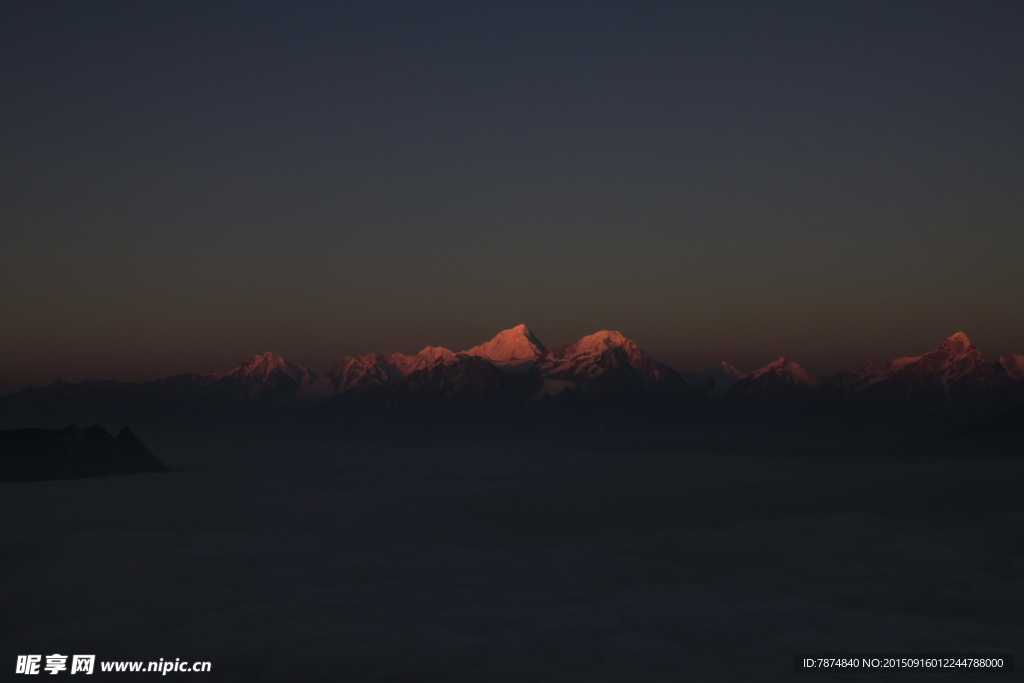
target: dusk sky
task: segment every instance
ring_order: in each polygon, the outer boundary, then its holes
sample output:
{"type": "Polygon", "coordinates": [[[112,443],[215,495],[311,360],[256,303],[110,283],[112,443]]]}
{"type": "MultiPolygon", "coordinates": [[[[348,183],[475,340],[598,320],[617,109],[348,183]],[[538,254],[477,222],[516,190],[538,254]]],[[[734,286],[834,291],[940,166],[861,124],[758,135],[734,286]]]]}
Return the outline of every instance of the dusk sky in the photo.
{"type": "Polygon", "coordinates": [[[1024,2],[540,2],[536,3],[6,2],[0,6],[0,285],[0,394],[61,379],[145,380],[169,374],[228,370],[250,354],[271,350],[320,372],[345,355],[443,346],[463,350],[521,322],[552,347],[601,329],[618,329],[658,359],[682,370],[701,370],[724,358],[747,371],[784,354],[820,374],[931,350],[956,331],[965,331],[990,358],[1024,347],[1024,2]]]}

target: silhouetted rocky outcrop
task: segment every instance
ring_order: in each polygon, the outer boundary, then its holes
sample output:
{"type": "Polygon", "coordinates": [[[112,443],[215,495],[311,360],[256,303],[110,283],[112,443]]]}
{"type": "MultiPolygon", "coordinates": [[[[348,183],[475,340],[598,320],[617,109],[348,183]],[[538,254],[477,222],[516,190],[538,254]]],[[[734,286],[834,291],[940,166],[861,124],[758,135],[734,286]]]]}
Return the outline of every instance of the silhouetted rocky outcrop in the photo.
{"type": "Polygon", "coordinates": [[[159,459],[151,453],[126,426],[114,437],[97,424],[81,430],[73,425],[58,430],[36,429],[20,429],[0,432],[0,482],[83,478],[112,474],[126,474],[142,472],[167,471],[159,459]]]}

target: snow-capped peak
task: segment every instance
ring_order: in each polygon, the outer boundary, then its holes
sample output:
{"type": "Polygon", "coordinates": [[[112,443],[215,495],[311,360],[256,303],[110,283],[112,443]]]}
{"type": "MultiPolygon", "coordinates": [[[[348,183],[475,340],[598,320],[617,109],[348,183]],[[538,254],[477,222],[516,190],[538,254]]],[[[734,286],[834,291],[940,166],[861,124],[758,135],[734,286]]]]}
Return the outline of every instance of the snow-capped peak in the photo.
{"type": "Polygon", "coordinates": [[[290,363],[282,357],[271,352],[267,352],[263,354],[254,355],[245,360],[239,367],[224,374],[224,376],[245,377],[261,380],[265,380],[276,374],[282,374],[297,379],[310,373],[305,368],[301,368],[290,363]]]}
{"type": "Polygon", "coordinates": [[[431,363],[439,361],[446,362],[450,362],[456,360],[456,354],[448,349],[443,347],[437,347],[427,346],[418,353],[417,357],[431,363]]]}
{"type": "Polygon", "coordinates": [[[797,384],[815,385],[819,382],[817,376],[812,373],[793,361],[786,357],[782,357],[774,361],[751,373],[750,377],[754,378],[758,378],[768,374],[774,374],[788,379],[797,384]]]}
{"type": "Polygon", "coordinates": [[[512,328],[502,331],[489,341],[463,352],[465,355],[481,357],[493,361],[518,361],[535,360],[545,352],[546,348],[535,336],[525,324],[521,324],[512,328]]]}
{"type": "Polygon", "coordinates": [[[943,342],[940,349],[954,355],[959,355],[971,351],[975,348],[970,340],[964,332],[957,332],[943,342]]]}
{"type": "Polygon", "coordinates": [[[1014,354],[1008,354],[998,358],[998,363],[1002,368],[1006,375],[1013,379],[1024,379],[1024,355],[1014,354]]]}
{"type": "Polygon", "coordinates": [[[241,369],[260,366],[264,367],[268,366],[277,367],[287,364],[287,361],[282,357],[269,351],[262,354],[256,354],[248,358],[240,365],[241,369]]]}
{"type": "Polygon", "coordinates": [[[617,331],[603,330],[584,337],[570,345],[549,350],[538,362],[538,368],[541,374],[549,378],[577,381],[618,373],[633,377],[639,377],[648,382],[670,382],[679,377],[674,371],[651,358],[632,341],[617,331]]]}
{"type": "Polygon", "coordinates": [[[783,370],[792,363],[787,357],[780,357],[779,359],[765,365],[751,373],[751,376],[755,377],[759,377],[769,372],[774,371],[778,372],[783,370]]]}
{"type": "Polygon", "coordinates": [[[328,378],[336,390],[341,393],[356,387],[381,386],[395,383],[415,372],[441,364],[446,365],[459,361],[460,357],[446,348],[428,346],[415,355],[409,355],[397,352],[347,357],[340,360],[328,374],[328,378]]]}
{"type": "Polygon", "coordinates": [[[991,378],[996,371],[994,367],[988,364],[981,352],[976,349],[965,333],[959,331],[946,340],[935,350],[919,356],[896,358],[882,365],[870,364],[852,374],[855,378],[855,387],[858,392],[878,384],[893,381],[918,381],[922,378],[939,377],[945,386],[966,376],[977,376],[991,378]]]}
{"type": "Polygon", "coordinates": [[[922,356],[918,362],[905,367],[914,367],[926,372],[940,372],[946,382],[968,375],[980,372],[986,375],[995,371],[986,361],[982,353],[976,349],[967,336],[963,332],[958,332],[944,341],[938,349],[922,356]]]}
{"type": "Polygon", "coordinates": [[[294,365],[276,354],[268,352],[249,357],[239,366],[229,371],[208,376],[204,379],[211,385],[227,390],[240,398],[264,395],[266,391],[291,393],[303,391],[317,381],[317,375],[307,368],[294,365]]]}
{"type": "Polygon", "coordinates": [[[748,373],[745,373],[726,361],[721,361],[717,367],[716,365],[716,370],[720,369],[721,373],[728,376],[738,379],[746,375],[748,373]]]}
{"type": "Polygon", "coordinates": [[[400,353],[383,354],[382,358],[385,362],[397,369],[401,376],[406,376],[416,371],[439,364],[450,364],[460,359],[456,354],[444,347],[432,347],[428,346],[413,356],[400,353]]]}
{"type": "Polygon", "coordinates": [[[579,350],[598,347],[611,348],[619,347],[627,345],[633,345],[633,342],[619,332],[611,330],[601,330],[578,340],[574,345],[579,350]]]}

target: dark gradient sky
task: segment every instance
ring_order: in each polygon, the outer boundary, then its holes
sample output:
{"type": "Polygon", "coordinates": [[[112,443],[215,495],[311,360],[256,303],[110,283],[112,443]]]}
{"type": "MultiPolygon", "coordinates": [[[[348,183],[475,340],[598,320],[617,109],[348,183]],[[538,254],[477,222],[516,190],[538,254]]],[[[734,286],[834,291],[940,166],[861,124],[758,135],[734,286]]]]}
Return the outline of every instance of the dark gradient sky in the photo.
{"type": "Polygon", "coordinates": [[[700,369],[724,358],[748,370],[785,353],[818,373],[930,350],[955,331],[965,330],[989,356],[1024,350],[1024,2],[632,3],[128,3],[4,2],[0,11],[0,231],[3,335],[0,339],[0,389],[91,377],[145,379],[177,372],[226,370],[251,353],[273,350],[298,363],[323,370],[343,355],[444,345],[458,351],[524,321],[549,345],[563,344],[601,328],[619,329],[657,357],[681,369],[700,369]]]}

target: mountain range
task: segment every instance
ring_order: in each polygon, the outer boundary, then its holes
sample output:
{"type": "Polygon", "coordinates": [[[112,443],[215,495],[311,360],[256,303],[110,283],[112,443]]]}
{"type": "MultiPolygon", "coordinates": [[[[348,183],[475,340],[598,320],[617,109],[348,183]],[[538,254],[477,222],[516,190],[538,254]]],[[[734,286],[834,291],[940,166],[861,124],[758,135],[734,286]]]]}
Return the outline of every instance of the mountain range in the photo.
{"type": "Polygon", "coordinates": [[[429,346],[414,355],[386,353],[344,357],[322,375],[269,352],[250,357],[234,369],[209,375],[186,374],[140,383],[94,380],[27,389],[0,399],[0,428],[59,426],[71,423],[226,423],[241,417],[259,415],[261,419],[301,418],[312,422],[389,424],[390,417],[445,412],[457,422],[460,415],[501,415],[510,420],[563,419],[566,414],[604,422],[645,420],[654,414],[673,424],[800,422],[850,430],[891,430],[961,426],[989,420],[1024,406],[1024,356],[1011,353],[990,364],[963,332],[952,335],[936,349],[920,356],[900,358],[821,378],[789,358],[781,358],[747,374],[726,362],[703,372],[679,372],[651,357],[618,331],[602,330],[563,347],[547,348],[526,325],[517,325],[474,347],[460,352],[429,346]]]}

